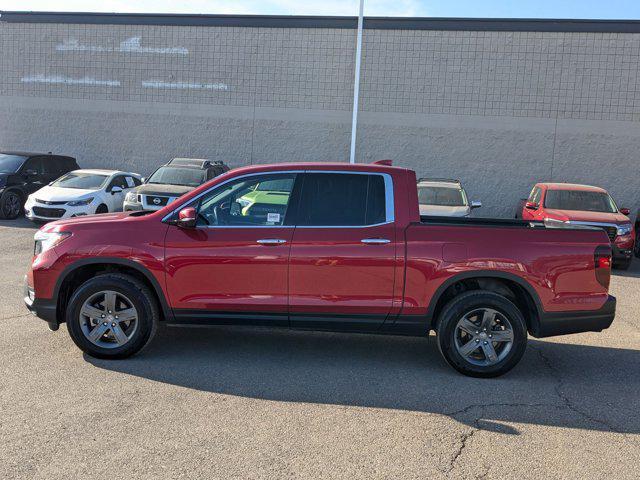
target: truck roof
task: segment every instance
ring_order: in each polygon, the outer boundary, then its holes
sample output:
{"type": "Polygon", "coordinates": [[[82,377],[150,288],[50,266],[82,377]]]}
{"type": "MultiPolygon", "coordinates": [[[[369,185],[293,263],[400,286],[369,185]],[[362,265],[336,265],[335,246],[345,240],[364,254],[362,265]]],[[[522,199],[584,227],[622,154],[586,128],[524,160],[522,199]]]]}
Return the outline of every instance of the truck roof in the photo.
{"type": "Polygon", "coordinates": [[[255,171],[292,170],[320,170],[351,171],[361,171],[386,173],[397,172],[405,172],[410,169],[401,167],[376,164],[365,164],[363,163],[353,164],[342,162],[297,162],[293,163],[260,164],[242,167],[233,170],[234,174],[255,171]]]}
{"type": "Polygon", "coordinates": [[[549,190],[560,190],[583,191],[590,191],[594,192],[607,193],[607,191],[600,187],[587,185],[557,182],[553,183],[539,183],[536,185],[545,187],[549,190]]]}

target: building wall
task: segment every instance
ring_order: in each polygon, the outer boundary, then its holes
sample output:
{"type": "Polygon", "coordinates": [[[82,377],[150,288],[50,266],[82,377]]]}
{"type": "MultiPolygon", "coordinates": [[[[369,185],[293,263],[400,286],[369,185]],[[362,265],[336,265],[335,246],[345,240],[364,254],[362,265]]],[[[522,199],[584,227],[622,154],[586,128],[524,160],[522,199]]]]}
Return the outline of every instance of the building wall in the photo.
{"type": "MultiPolygon", "coordinates": [[[[13,22],[0,20],[0,149],[53,151],[76,156],[82,166],[127,168],[146,174],[175,155],[223,159],[233,166],[253,163],[295,161],[348,161],[356,33],[354,28],[306,26],[220,26],[13,22]]],[[[640,149],[640,33],[536,31],[488,31],[456,29],[376,28],[373,23],[364,33],[360,123],[358,131],[357,160],[364,163],[385,157],[416,170],[420,176],[458,177],[464,181],[472,198],[484,201],[483,215],[511,216],[518,199],[527,195],[534,182],[550,180],[591,183],[608,188],[621,205],[638,208],[640,199],[637,153],[640,149]]]]}

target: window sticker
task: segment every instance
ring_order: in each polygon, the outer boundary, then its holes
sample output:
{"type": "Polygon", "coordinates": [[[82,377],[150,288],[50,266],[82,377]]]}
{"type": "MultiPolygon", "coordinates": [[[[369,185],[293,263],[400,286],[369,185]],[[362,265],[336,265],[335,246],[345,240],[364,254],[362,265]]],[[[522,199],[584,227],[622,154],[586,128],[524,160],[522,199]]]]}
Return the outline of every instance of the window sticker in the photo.
{"type": "Polygon", "coordinates": [[[131,177],[126,177],[126,182],[128,186],[128,188],[132,188],[136,185],[131,177]]]}
{"type": "Polygon", "coordinates": [[[278,213],[268,213],[267,216],[267,222],[272,223],[279,223],[280,221],[280,214],[278,213]]]}

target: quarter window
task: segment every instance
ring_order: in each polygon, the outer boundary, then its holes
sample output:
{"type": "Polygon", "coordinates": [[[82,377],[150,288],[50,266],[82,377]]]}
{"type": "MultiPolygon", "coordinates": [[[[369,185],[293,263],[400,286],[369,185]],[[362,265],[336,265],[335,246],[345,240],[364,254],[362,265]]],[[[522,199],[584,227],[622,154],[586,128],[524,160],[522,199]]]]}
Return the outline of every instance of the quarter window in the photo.
{"type": "Polygon", "coordinates": [[[386,222],[386,207],[385,184],[383,175],[373,174],[306,173],[304,177],[297,224],[301,226],[365,226],[386,222]]]}

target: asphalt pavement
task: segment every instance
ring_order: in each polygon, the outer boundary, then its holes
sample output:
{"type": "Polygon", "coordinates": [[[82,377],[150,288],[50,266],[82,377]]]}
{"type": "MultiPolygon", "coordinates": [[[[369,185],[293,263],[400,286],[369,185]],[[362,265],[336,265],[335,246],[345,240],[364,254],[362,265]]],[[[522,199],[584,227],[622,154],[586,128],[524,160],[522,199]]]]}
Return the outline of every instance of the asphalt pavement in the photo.
{"type": "Polygon", "coordinates": [[[225,479],[232,478],[487,478],[638,479],[640,467],[640,261],[630,271],[613,275],[611,291],[618,299],[618,315],[608,331],[531,341],[521,364],[504,377],[484,380],[462,377],[440,359],[434,339],[283,331],[270,329],[192,328],[161,329],[152,344],[139,355],[123,361],[96,360],[83,355],[72,343],[64,326],[56,333],[27,312],[22,302],[22,281],[32,252],[34,228],[25,220],[0,223],[0,478],[71,479],[75,478],[122,479],[155,478],[225,479]]]}

